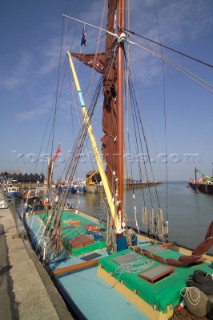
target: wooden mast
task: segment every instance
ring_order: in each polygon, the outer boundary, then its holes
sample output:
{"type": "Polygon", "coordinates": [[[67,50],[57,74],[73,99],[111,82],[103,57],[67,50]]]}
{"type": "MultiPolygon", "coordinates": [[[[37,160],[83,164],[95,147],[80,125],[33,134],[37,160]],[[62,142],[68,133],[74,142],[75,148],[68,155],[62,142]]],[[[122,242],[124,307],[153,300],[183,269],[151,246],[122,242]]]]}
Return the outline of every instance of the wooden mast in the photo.
{"type": "Polygon", "coordinates": [[[52,183],[53,170],[55,162],[58,157],[59,153],[61,152],[60,145],[61,144],[59,144],[55,154],[53,158],[49,160],[48,167],[47,185],[47,192],[46,194],[49,202],[50,193],[50,190],[52,183]]]}
{"type": "MultiPolygon", "coordinates": [[[[122,223],[123,219],[122,215],[123,209],[123,196],[124,190],[123,167],[123,136],[124,138],[123,131],[123,41],[121,41],[118,47],[118,65],[117,69],[118,85],[118,90],[117,94],[118,104],[117,114],[118,126],[117,147],[118,167],[118,173],[117,171],[118,179],[118,214],[120,225],[122,230],[122,223]]],[[[125,0],[118,0],[118,33],[119,37],[123,33],[121,29],[125,28],[125,0]]]]}

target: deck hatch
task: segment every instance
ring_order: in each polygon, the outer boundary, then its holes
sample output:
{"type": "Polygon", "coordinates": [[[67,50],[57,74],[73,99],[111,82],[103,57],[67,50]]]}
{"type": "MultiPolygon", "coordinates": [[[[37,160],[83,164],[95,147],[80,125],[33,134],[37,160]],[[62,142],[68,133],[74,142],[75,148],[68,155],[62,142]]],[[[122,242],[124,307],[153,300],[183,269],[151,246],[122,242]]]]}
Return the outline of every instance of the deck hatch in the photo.
{"type": "Polygon", "coordinates": [[[82,235],[72,238],[68,241],[69,243],[72,247],[72,248],[76,248],[88,245],[94,243],[93,239],[92,239],[89,237],[85,235],[82,235]]]}
{"type": "Polygon", "coordinates": [[[119,264],[122,265],[120,264],[125,264],[136,260],[142,257],[141,256],[141,255],[138,254],[134,252],[126,254],[112,260],[119,264]]]}
{"type": "Polygon", "coordinates": [[[89,261],[101,256],[103,256],[101,254],[97,253],[93,253],[82,257],[80,258],[85,261],[89,261]]]}
{"type": "Polygon", "coordinates": [[[176,267],[163,264],[160,264],[160,265],[153,267],[146,271],[139,274],[139,277],[141,277],[146,280],[153,283],[172,273],[176,267]]]}

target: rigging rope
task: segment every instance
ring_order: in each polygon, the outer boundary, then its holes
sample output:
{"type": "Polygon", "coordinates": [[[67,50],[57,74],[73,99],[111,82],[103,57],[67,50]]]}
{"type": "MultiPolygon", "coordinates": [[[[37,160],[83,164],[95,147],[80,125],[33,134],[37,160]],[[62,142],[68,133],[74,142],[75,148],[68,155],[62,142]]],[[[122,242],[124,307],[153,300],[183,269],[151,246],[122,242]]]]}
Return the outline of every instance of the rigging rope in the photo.
{"type": "MultiPolygon", "coordinates": [[[[164,60],[161,60],[162,72],[162,87],[163,101],[163,105],[164,123],[164,130],[165,148],[165,154],[168,155],[167,136],[167,127],[166,108],[166,102],[165,89],[165,85],[164,60]]],[[[166,187],[165,191],[166,195],[166,217],[167,229],[168,227],[168,185],[168,163],[166,160],[165,164],[166,182],[166,187]]],[[[154,2],[155,8],[155,12],[157,25],[158,31],[159,42],[161,45],[161,39],[160,28],[157,11],[156,0],[154,2]]],[[[162,55],[163,55],[163,50],[161,46],[160,50],[162,55]]],[[[168,235],[168,229],[167,231],[167,237],[168,235]]]]}
{"type": "Polygon", "coordinates": [[[161,47],[165,48],[176,53],[188,58],[202,64],[208,67],[213,68],[213,65],[210,64],[201,60],[191,56],[182,52],[167,46],[162,44],[161,41],[159,42],[153,40],[147,37],[140,35],[137,33],[130,30],[124,28],[123,30],[127,32],[128,33],[135,35],[148,41],[158,45],[161,47]]]}
{"type": "Polygon", "coordinates": [[[145,270],[146,270],[152,266],[154,262],[151,260],[146,260],[142,258],[139,258],[138,260],[124,264],[121,264],[116,270],[115,268],[115,273],[120,273],[118,274],[127,273],[139,273],[145,270]]]}
{"type": "Polygon", "coordinates": [[[200,290],[198,288],[194,287],[187,287],[183,288],[180,292],[180,293],[183,298],[187,298],[187,299],[191,304],[195,306],[196,305],[200,302],[200,290]],[[185,292],[182,291],[185,290],[185,292]]]}
{"type": "MultiPolygon", "coordinates": [[[[74,173],[75,173],[78,161],[78,156],[83,148],[84,142],[87,136],[87,127],[86,122],[83,122],[82,127],[74,145],[72,152],[70,157],[69,164],[67,164],[67,168],[65,174],[66,177],[68,177],[68,181],[66,190],[60,195],[59,200],[59,204],[58,202],[54,208],[53,206],[53,212],[51,220],[54,227],[53,229],[58,229],[60,224],[60,220],[66,203],[68,193],[68,189],[73,179],[74,173]]],[[[94,109],[98,100],[98,97],[102,87],[103,77],[104,76],[100,77],[99,83],[96,89],[95,94],[92,101],[91,106],[88,111],[88,116],[89,114],[90,122],[94,113],[94,109]]],[[[47,228],[47,230],[46,234],[49,234],[50,238],[50,239],[54,240],[57,235],[54,233],[52,233],[52,229],[47,228]]],[[[52,243],[51,241],[50,246],[52,243]]]]}
{"type": "MultiPolygon", "coordinates": [[[[213,86],[202,79],[198,77],[192,73],[175,63],[171,60],[165,57],[160,55],[159,52],[158,52],[146,45],[145,44],[141,45],[141,46],[134,42],[127,39],[126,41],[133,45],[145,50],[145,51],[150,52],[154,55],[160,58],[165,60],[168,63],[172,65],[178,70],[188,76],[193,80],[206,89],[211,92],[213,92],[213,90],[210,88],[213,87],[213,86]]],[[[82,23],[86,23],[86,24],[98,29],[100,29],[113,36],[118,39],[118,35],[108,31],[108,30],[101,28],[81,20],[65,15],[63,16],[66,17],[66,18],[77,21],[82,23]]]]}
{"type": "Polygon", "coordinates": [[[210,92],[212,92],[213,94],[213,85],[212,85],[206,81],[199,77],[194,74],[188,70],[176,63],[172,60],[160,54],[161,53],[148,46],[145,43],[141,42],[142,44],[140,45],[134,42],[130,41],[131,44],[135,45],[135,46],[144,50],[149,53],[152,53],[152,55],[157,57],[165,61],[176,69],[190,78],[198,84],[203,87],[210,92]]]}
{"type": "MultiPolygon", "coordinates": [[[[131,77],[131,73],[129,70],[129,79],[128,79],[130,90],[130,99],[132,106],[132,117],[134,125],[133,130],[134,128],[134,134],[136,142],[136,148],[137,154],[141,154],[141,150],[144,156],[144,149],[143,145],[145,146],[146,154],[149,161],[146,163],[146,159],[142,158],[142,163],[144,167],[146,179],[148,185],[148,189],[151,206],[150,224],[147,225],[146,216],[146,204],[143,187],[142,192],[144,204],[144,208],[142,211],[142,219],[145,224],[148,233],[152,230],[151,234],[158,237],[160,239],[167,236],[168,231],[169,230],[165,228],[163,220],[163,213],[161,208],[158,194],[157,189],[155,183],[154,175],[152,166],[150,156],[148,145],[142,120],[141,111],[139,108],[136,97],[131,77]],[[148,165],[149,163],[149,168],[152,178],[154,185],[155,194],[158,206],[157,214],[157,218],[154,217],[153,201],[152,197],[151,188],[148,182],[150,180],[148,177],[148,165]],[[143,138],[143,142],[140,133],[141,131],[143,138]]],[[[138,167],[141,178],[142,176],[142,172],[141,161],[138,161],[138,167]]],[[[126,55],[124,50],[124,57],[126,60],[126,55]]],[[[130,165],[131,168],[131,162],[130,165]]],[[[134,210],[135,213],[135,207],[134,210]]]]}
{"type": "MultiPolygon", "coordinates": [[[[147,140],[145,133],[145,129],[144,128],[140,109],[137,101],[136,96],[134,89],[133,83],[131,77],[131,73],[129,69],[129,78],[130,94],[132,106],[132,117],[134,121],[134,132],[136,140],[137,152],[139,155],[141,150],[142,151],[142,155],[145,155],[143,148],[143,145],[140,133],[141,130],[145,146],[146,152],[147,157],[148,157],[152,179],[153,183],[155,181],[154,176],[153,170],[152,169],[150,155],[147,140]]],[[[147,167],[146,160],[143,156],[142,158],[142,162],[144,166],[145,170],[146,179],[148,182],[148,169],[147,167]]],[[[139,168],[141,176],[142,178],[142,170],[140,165],[141,161],[138,161],[139,168]]],[[[158,202],[159,207],[160,206],[159,197],[158,198],[156,187],[155,188],[156,194],[158,202]]],[[[151,193],[150,195],[150,200],[151,198],[151,193]]],[[[148,186],[149,187],[149,191],[150,191],[150,187],[148,186]]]]}

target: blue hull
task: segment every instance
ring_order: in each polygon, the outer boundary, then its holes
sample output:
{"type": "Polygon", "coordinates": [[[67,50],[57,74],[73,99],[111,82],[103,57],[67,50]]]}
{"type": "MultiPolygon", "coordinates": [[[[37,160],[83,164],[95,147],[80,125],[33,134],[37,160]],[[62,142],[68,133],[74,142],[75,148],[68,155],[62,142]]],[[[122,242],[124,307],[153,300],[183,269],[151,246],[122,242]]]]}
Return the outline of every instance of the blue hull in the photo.
{"type": "Polygon", "coordinates": [[[18,192],[8,192],[7,194],[7,198],[8,200],[19,199],[23,199],[22,193],[18,192]]]}

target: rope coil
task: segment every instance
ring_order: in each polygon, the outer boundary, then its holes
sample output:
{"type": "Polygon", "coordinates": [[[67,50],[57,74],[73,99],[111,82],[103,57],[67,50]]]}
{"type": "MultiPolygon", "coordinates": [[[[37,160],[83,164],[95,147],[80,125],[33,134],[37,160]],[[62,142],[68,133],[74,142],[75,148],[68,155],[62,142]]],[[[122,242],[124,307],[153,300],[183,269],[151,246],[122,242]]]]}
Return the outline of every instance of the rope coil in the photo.
{"type": "Polygon", "coordinates": [[[124,264],[120,265],[115,271],[115,273],[135,273],[143,271],[149,268],[153,265],[153,261],[149,260],[139,259],[138,260],[124,264]]]}
{"type": "Polygon", "coordinates": [[[195,287],[187,287],[183,288],[180,292],[180,293],[183,298],[187,298],[187,299],[191,304],[195,306],[196,304],[197,306],[200,301],[200,290],[195,287]],[[183,293],[183,290],[185,290],[185,293],[183,293]]]}

